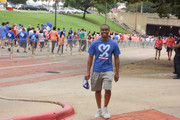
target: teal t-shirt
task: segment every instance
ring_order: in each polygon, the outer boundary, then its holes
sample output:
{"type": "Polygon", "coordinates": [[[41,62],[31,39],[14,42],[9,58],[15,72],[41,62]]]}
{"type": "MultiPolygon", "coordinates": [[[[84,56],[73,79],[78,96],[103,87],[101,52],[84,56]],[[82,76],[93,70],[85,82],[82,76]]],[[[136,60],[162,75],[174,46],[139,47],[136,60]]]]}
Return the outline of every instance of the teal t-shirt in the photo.
{"type": "Polygon", "coordinates": [[[79,39],[82,40],[84,39],[84,32],[81,31],[79,34],[79,39]]]}

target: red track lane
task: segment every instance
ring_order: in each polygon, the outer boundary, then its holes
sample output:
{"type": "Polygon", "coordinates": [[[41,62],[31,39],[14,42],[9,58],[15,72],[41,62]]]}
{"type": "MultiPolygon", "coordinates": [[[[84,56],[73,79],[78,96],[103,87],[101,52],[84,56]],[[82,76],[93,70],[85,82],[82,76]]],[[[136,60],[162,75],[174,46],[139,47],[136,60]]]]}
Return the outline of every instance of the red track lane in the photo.
{"type": "MultiPolygon", "coordinates": [[[[112,115],[110,119],[108,120],[180,120],[180,119],[166,114],[164,113],[158,112],[160,111],[152,110],[144,110],[146,111],[141,111],[130,113],[128,113],[120,115],[112,115]]],[[[99,118],[97,119],[90,119],[93,120],[106,120],[103,118],[99,118]]]]}
{"type": "Polygon", "coordinates": [[[18,59],[14,59],[11,63],[8,59],[0,59],[0,68],[3,67],[7,67],[12,66],[10,67],[14,66],[27,65],[35,64],[48,63],[46,62],[34,60],[18,59]]]}
{"type": "Polygon", "coordinates": [[[4,78],[13,77],[27,75],[33,74],[42,73],[49,71],[59,71],[76,69],[80,68],[84,68],[85,66],[72,65],[68,65],[68,63],[65,64],[61,63],[54,63],[50,64],[43,65],[33,66],[28,66],[22,67],[12,68],[0,69],[0,78],[4,78]]]}
{"type": "Polygon", "coordinates": [[[0,83],[0,87],[14,86],[17,85],[30,83],[44,81],[53,79],[66,77],[78,75],[81,75],[86,73],[86,71],[80,71],[78,72],[74,72],[59,74],[51,75],[39,77],[27,79],[14,81],[8,82],[4,82],[0,83]]]}

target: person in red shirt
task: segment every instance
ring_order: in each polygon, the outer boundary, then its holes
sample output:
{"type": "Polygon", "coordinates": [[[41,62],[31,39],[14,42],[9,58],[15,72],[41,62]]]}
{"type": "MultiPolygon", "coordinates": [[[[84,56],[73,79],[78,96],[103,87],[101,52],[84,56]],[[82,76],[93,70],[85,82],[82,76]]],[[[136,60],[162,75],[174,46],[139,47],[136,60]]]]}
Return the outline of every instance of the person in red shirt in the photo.
{"type": "Polygon", "coordinates": [[[160,36],[156,39],[154,47],[156,49],[155,58],[156,61],[157,57],[157,53],[158,55],[158,61],[160,58],[162,48],[163,42],[160,36]]]}
{"type": "Polygon", "coordinates": [[[171,60],[172,53],[173,47],[175,43],[175,39],[173,38],[173,34],[171,32],[169,35],[169,39],[168,37],[166,41],[167,48],[168,60],[171,60]]]}

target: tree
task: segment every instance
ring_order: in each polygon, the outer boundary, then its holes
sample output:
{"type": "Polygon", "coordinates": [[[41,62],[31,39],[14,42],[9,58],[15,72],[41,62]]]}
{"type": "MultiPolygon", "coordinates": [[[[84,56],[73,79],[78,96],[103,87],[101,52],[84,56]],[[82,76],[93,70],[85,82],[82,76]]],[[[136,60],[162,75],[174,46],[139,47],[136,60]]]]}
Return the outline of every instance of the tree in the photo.
{"type": "Polygon", "coordinates": [[[176,16],[180,19],[180,0],[123,0],[121,1],[125,1],[129,4],[131,4],[142,1],[147,1],[151,2],[155,4],[156,5],[152,7],[155,8],[156,8],[156,12],[158,13],[160,17],[169,17],[169,13],[170,13],[176,16]]]}
{"type": "Polygon", "coordinates": [[[95,6],[93,7],[97,8],[99,14],[100,13],[105,14],[110,12],[112,8],[118,7],[117,6],[117,4],[114,4],[110,3],[112,4],[107,4],[107,12],[106,9],[106,3],[100,4],[97,3],[93,5],[95,6]]]}
{"type": "Polygon", "coordinates": [[[14,4],[25,4],[27,0],[8,0],[8,2],[10,2],[14,4]]]}
{"type": "MultiPolygon", "coordinates": [[[[143,3],[143,12],[146,13],[156,13],[157,9],[156,8],[152,8],[152,6],[156,5],[155,4],[151,2],[146,2],[148,1],[144,2],[143,3]]],[[[125,9],[126,11],[135,12],[136,12],[136,4],[128,4],[126,8],[125,9]]],[[[141,2],[138,2],[137,5],[137,11],[140,12],[141,12],[141,2]]]]}
{"type": "Polygon", "coordinates": [[[84,20],[85,18],[85,16],[88,8],[92,6],[93,6],[93,1],[91,0],[66,0],[64,4],[64,7],[68,7],[68,6],[76,8],[81,9],[84,11],[83,18],[84,20]]]}

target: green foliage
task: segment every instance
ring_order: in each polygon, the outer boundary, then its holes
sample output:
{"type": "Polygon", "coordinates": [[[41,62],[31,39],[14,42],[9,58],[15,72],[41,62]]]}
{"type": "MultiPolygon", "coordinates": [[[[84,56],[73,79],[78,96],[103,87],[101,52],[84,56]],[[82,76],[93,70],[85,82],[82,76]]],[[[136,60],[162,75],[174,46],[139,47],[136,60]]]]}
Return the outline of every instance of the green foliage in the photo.
{"type": "Polygon", "coordinates": [[[68,6],[80,9],[83,9],[84,11],[83,19],[84,18],[85,20],[85,13],[86,15],[85,11],[90,7],[95,6],[93,7],[97,8],[98,12],[101,13],[106,13],[106,2],[108,3],[107,8],[107,12],[111,12],[109,11],[114,7],[115,7],[117,2],[121,0],[66,0],[64,6],[64,7],[68,7],[68,6]]]}
{"type": "Polygon", "coordinates": [[[117,4],[115,3],[119,2],[123,0],[93,0],[94,3],[101,4],[106,3],[106,2],[110,4],[117,4]]]}
{"type": "MultiPolygon", "coordinates": [[[[69,30],[71,28],[74,30],[81,29],[83,28],[87,30],[88,31],[94,32],[95,31],[99,32],[100,30],[100,26],[105,23],[105,19],[103,16],[96,14],[87,14],[86,19],[87,20],[82,19],[82,14],[71,15],[67,15],[57,14],[57,28],[60,28],[62,31],[62,28],[66,28],[66,30],[69,30]]],[[[25,26],[26,27],[28,27],[28,25],[32,25],[32,27],[36,27],[38,23],[39,24],[46,24],[47,22],[51,22],[54,26],[54,14],[48,13],[43,13],[25,12],[6,11],[1,11],[0,14],[0,21],[5,22],[10,22],[10,26],[12,26],[14,24],[21,24],[25,26]]],[[[128,33],[123,29],[112,21],[108,20],[107,19],[107,23],[110,27],[112,32],[114,31],[117,32],[128,33]]]]}
{"type": "Polygon", "coordinates": [[[80,9],[83,9],[84,13],[83,15],[83,19],[85,19],[86,12],[89,7],[93,6],[93,4],[92,0],[66,0],[64,4],[64,7],[68,7],[68,6],[80,9]]]}
{"type": "Polygon", "coordinates": [[[106,14],[104,13],[108,13],[112,10],[110,9],[117,7],[117,4],[111,4],[113,3],[109,4],[107,2],[107,12],[106,9],[106,3],[100,4],[97,3],[93,5],[95,6],[93,7],[97,8],[98,12],[99,13],[106,14]]]}
{"type": "MultiPolygon", "coordinates": [[[[151,2],[146,2],[148,1],[144,2],[143,3],[143,13],[156,13],[156,8],[153,8],[154,5],[155,7],[155,4],[151,2]]],[[[135,12],[136,12],[136,4],[137,4],[137,11],[140,12],[141,12],[141,2],[137,2],[139,3],[134,4],[128,4],[126,10],[126,11],[135,12]]]]}
{"type": "Polygon", "coordinates": [[[25,4],[27,0],[9,0],[7,1],[15,4],[25,4]]]}
{"type": "Polygon", "coordinates": [[[159,15],[161,17],[169,17],[169,15],[170,13],[176,16],[180,19],[180,0],[123,0],[121,1],[125,1],[129,4],[132,4],[137,2],[144,1],[144,2],[147,1],[151,2],[155,4],[156,11],[159,15]]]}

